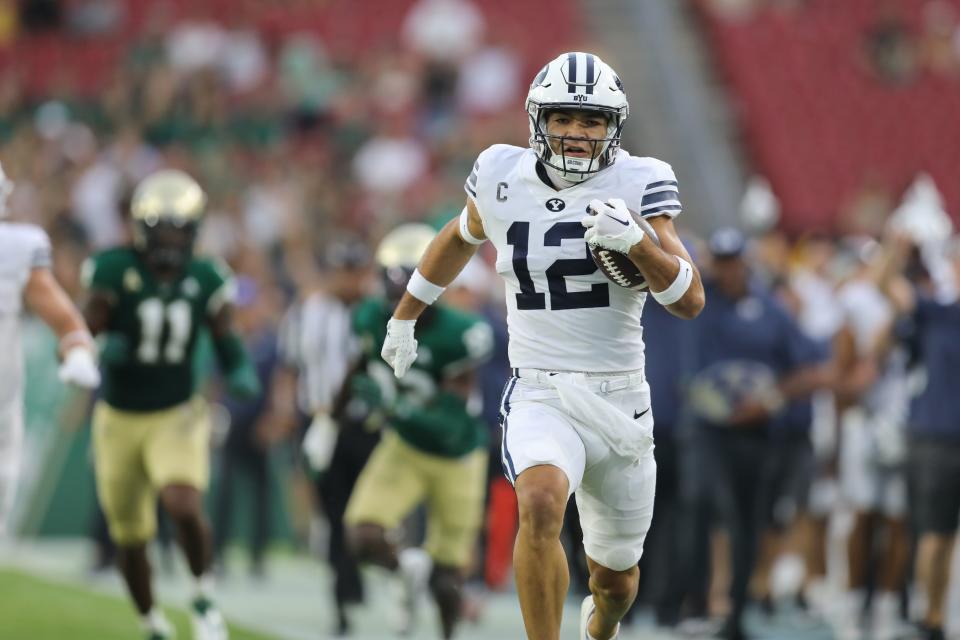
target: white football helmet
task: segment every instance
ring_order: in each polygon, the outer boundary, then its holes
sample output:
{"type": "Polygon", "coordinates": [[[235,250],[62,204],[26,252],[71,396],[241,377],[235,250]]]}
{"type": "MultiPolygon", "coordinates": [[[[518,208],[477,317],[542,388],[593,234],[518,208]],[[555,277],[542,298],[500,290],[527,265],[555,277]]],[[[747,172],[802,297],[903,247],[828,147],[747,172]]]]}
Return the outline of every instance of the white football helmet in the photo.
{"type": "Polygon", "coordinates": [[[0,164],[0,219],[5,218],[8,213],[7,201],[14,189],[14,182],[8,178],[0,164]]]}
{"type": "Polygon", "coordinates": [[[530,144],[540,160],[553,175],[569,182],[581,182],[614,162],[620,142],[623,125],[629,113],[629,106],[621,81],[613,69],[594,54],[579,52],[563,53],[543,67],[531,84],[526,101],[531,136],[530,144]],[[580,110],[601,112],[608,117],[607,136],[594,142],[602,146],[589,158],[579,158],[557,155],[549,143],[551,138],[559,139],[563,136],[551,136],[546,131],[546,117],[551,110],[580,110]]]}

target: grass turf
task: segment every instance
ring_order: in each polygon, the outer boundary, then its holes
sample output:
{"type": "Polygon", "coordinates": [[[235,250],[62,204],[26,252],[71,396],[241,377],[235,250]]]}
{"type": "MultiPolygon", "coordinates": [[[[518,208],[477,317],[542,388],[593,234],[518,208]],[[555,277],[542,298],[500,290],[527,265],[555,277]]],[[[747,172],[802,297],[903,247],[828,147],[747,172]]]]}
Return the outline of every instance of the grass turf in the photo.
{"type": "MultiPolygon", "coordinates": [[[[128,640],[143,637],[132,604],[123,599],[80,588],[50,582],[16,571],[0,570],[0,637],[4,640],[128,640]]],[[[165,608],[166,613],[176,628],[177,638],[188,639],[191,635],[188,615],[182,610],[165,608]]],[[[247,631],[231,626],[231,640],[271,640],[271,637],[247,631]]]]}

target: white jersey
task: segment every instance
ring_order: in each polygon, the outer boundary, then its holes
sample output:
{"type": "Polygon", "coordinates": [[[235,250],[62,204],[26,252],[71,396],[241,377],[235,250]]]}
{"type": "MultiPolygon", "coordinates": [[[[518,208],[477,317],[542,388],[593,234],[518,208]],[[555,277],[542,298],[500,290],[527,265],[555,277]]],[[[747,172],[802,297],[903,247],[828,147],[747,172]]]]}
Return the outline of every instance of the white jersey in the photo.
{"type": "Polygon", "coordinates": [[[610,282],[596,267],[583,240],[585,230],[580,221],[592,199],[622,198],[630,209],[646,216],[667,215],[673,217],[681,212],[677,181],[671,167],[658,159],[634,157],[621,149],[612,165],[584,182],[559,191],[545,184],[537,173],[537,157],[531,149],[496,144],[481,153],[464,187],[477,206],[486,235],[497,250],[496,270],[505,279],[510,362],[512,367],[591,372],[635,371],[644,367],[641,313],[647,294],[622,288],[610,282]]]}
{"type": "MultiPolygon", "coordinates": [[[[862,357],[875,353],[878,341],[884,331],[888,330],[894,319],[894,309],[875,283],[864,280],[854,280],[842,286],[838,293],[845,319],[853,335],[857,354],[862,357]]],[[[909,402],[906,380],[905,355],[901,349],[894,349],[880,365],[882,370],[880,377],[864,395],[861,405],[872,413],[882,413],[892,416],[904,416],[909,402]]]]}
{"type": "Polygon", "coordinates": [[[23,291],[34,268],[49,268],[51,264],[51,248],[48,236],[42,229],[34,225],[0,222],[0,353],[5,354],[4,365],[0,366],[0,407],[5,407],[12,402],[19,402],[22,379],[22,353],[20,339],[20,314],[22,310],[23,291]]]}

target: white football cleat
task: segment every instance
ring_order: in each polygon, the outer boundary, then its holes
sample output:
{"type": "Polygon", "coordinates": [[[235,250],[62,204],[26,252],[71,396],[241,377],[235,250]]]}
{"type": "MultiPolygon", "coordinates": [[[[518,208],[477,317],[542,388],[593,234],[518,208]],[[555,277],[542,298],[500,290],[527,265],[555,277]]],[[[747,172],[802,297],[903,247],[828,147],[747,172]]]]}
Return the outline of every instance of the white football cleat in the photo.
{"type": "Polygon", "coordinates": [[[147,640],[173,640],[176,634],[174,628],[164,614],[159,608],[155,608],[147,614],[142,624],[147,640]]]}
{"type": "Polygon", "coordinates": [[[427,552],[420,548],[412,547],[400,551],[398,557],[397,586],[394,616],[393,621],[394,630],[401,635],[408,635],[412,633],[416,626],[421,603],[427,591],[430,577],[433,567],[433,561],[427,552]]]}
{"type": "Polygon", "coordinates": [[[193,635],[193,640],[229,640],[229,635],[227,625],[222,615],[212,602],[204,598],[199,598],[191,604],[191,616],[193,635]]]}
{"type": "MultiPolygon", "coordinates": [[[[595,608],[592,595],[588,595],[582,602],[580,616],[580,629],[579,640],[595,640],[588,634],[588,626],[594,612],[595,608]]],[[[619,635],[619,623],[616,631],[610,640],[615,640],[619,635]]]]}

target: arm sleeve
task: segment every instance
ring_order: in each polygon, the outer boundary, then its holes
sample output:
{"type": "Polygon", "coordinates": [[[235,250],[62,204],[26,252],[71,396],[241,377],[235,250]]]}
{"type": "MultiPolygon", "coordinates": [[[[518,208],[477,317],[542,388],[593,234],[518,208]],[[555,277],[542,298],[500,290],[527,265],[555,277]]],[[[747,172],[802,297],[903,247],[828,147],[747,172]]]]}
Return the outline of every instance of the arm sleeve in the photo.
{"type": "Polygon", "coordinates": [[[240,337],[234,332],[230,332],[213,340],[213,344],[217,359],[223,371],[228,374],[245,367],[253,367],[252,362],[246,349],[240,337]]]}
{"type": "Polygon", "coordinates": [[[38,227],[35,233],[31,239],[31,246],[29,254],[29,265],[31,269],[44,268],[52,268],[52,249],[48,234],[38,227]]]}
{"type": "Polygon", "coordinates": [[[80,280],[82,287],[88,291],[105,293],[111,296],[116,294],[118,286],[118,275],[116,269],[111,269],[106,258],[100,255],[95,255],[87,258],[82,264],[80,274],[80,280]]]}
{"type": "Polygon", "coordinates": [[[208,298],[206,308],[208,316],[213,317],[227,304],[233,303],[236,298],[236,281],[232,272],[226,264],[218,259],[209,263],[209,271],[207,275],[210,293],[208,298]]]}
{"type": "Polygon", "coordinates": [[[657,161],[653,169],[652,174],[643,191],[641,198],[639,213],[644,217],[667,215],[673,218],[680,214],[682,210],[679,193],[678,181],[670,165],[663,162],[657,161]]]}
{"type": "Polygon", "coordinates": [[[472,170],[464,184],[464,189],[468,196],[476,202],[477,196],[477,191],[478,179],[480,164],[480,159],[479,157],[473,166],[472,170]]]}

